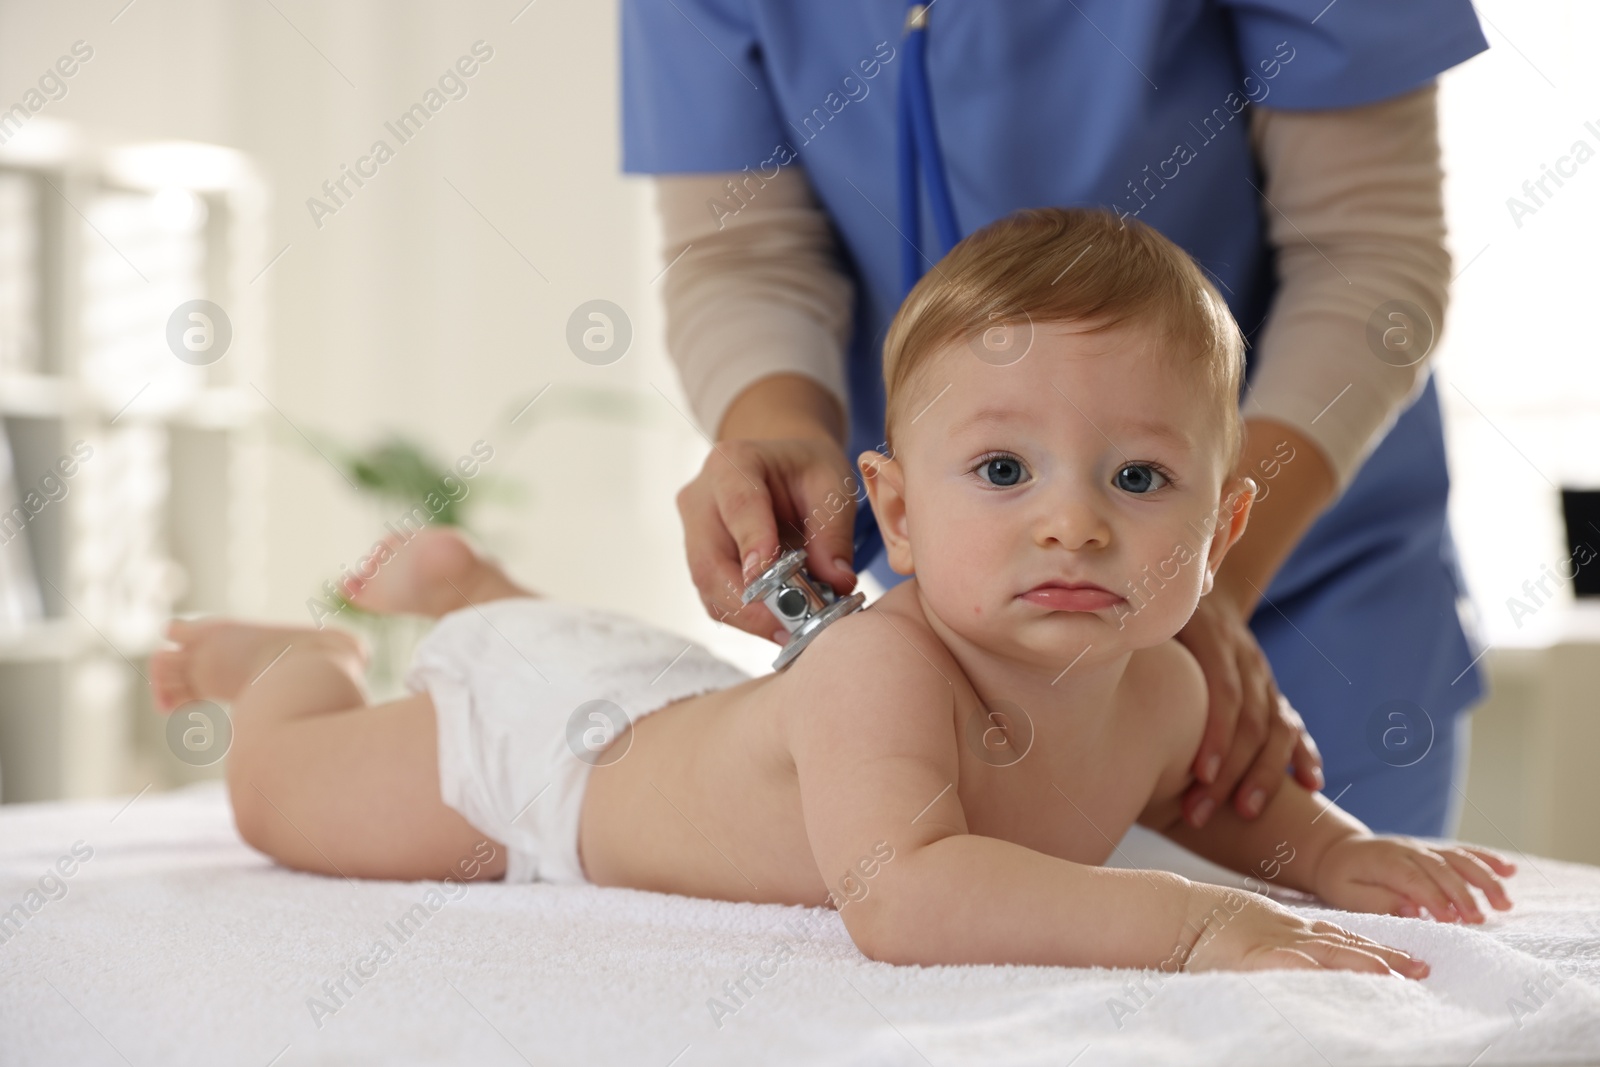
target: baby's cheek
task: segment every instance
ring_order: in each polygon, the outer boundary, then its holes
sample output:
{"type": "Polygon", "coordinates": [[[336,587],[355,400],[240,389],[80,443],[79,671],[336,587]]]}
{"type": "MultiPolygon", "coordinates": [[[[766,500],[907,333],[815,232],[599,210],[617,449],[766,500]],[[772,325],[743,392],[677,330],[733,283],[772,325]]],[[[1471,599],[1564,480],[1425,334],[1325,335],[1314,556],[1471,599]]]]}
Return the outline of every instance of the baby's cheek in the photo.
{"type": "Polygon", "coordinates": [[[976,580],[978,573],[975,569],[964,567],[958,562],[935,558],[925,565],[919,558],[916,578],[923,595],[940,618],[953,625],[959,625],[962,620],[981,619],[984,615],[984,606],[978,596],[983,584],[976,580]]]}
{"type": "Polygon", "coordinates": [[[958,546],[945,544],[925,555],[918,550],[916,577],[922,593],[935,613],[948,624],[959,629],[983,626],[992,618],[993,610],[992,599],[1004,581],[991,562],[961,551],[958,546]]]}
{"type": "Polygon", "coordinates": [[[1117,609],[1121,628],[1157,643],[1180,631],[1192,615],[1199,599],[1204,577],[1203,558],[1196,557],[1181,565],[1167,560],[1151,565],[1147,571],[1142,571],[1132,590],[1126,591],[1127,603],[1117,609]]]}
{"type": "Polygon", "coordinates": [[[913,556],[919,582],[926,583],[930,581],[953,591],[958,587],[978,583],[974,580],[985,573],[993,574],[995,550],[992,531],[985,531],[982,524],[965,515],[959,505],[953,505],[925,515],[913,515],[910,527],[913,556]]]}

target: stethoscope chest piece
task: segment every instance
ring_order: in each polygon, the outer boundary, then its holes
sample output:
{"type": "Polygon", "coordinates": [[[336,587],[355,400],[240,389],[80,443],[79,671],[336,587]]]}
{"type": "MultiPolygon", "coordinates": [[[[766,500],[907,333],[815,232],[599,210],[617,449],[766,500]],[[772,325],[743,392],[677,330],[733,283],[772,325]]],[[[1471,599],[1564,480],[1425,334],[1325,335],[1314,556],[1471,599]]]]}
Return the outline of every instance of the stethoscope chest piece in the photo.
{"type": "Polygon", "coordinates": [[[799,655],[815,636],[831,623],[862,608],[866,598],[860,591],[840,599],[828,583],[812,578],[804,567],[806,556],[803,550],[792,550],[782,554],[775,563],[748,585],[741,598],[746,606],[756,600],[762,600],[791,635],[774,662],[774,670],[782,670],[799,655]]]}

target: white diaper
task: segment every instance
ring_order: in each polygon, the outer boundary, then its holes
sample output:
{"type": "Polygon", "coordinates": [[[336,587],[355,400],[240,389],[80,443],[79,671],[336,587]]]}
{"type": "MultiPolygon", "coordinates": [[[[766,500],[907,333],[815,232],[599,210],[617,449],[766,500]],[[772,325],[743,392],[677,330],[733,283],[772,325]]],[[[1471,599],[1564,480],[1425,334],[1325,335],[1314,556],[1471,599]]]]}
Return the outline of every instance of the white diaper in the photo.
{"type": "Polygon", "coordinates": [[[507,848],[506,882],[586,883],[578,855],[579,819],[584,789],[594,761],[609,763],[620,750],[605,747],[626,725],[676,700],[744,682],[749,676],[686,639],[623,616],[549,599],[524,597],[493,601],[446,615],[418,646],[404,681],[409,690],[429,693],[436,710],[442,800],[484,834],[507,848]]]}

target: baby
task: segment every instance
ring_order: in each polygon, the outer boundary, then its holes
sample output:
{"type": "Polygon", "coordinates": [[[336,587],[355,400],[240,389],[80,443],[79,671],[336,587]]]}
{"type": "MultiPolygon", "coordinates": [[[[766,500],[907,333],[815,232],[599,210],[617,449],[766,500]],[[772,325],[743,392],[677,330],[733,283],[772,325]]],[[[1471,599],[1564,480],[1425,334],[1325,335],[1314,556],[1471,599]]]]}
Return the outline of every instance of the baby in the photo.
{"type": "Polygon", "coordinates": [[[1291,779],[1253,822],[1225,810],[1197,831],[1179,817],[1205,720],[1207,690],[1199,665],[1175,638],[1245,526],[1256,485],[1237,473],[1242,336],[1215,290],[1183,251],[1148,227],[1097,211],[1046,209],[1008,217],[968,237],[915,287],[885,340],[888,452],[863,452],[859,465],[895,571],[912,576],[864,610],[830,625],[785,672],[750,678],[685,640],[615,615],[551,601],[522,589],[454,532],[432,530],[381,545],[348,591],[363,608],[442,617],[415,654],[404,700],[366,706],[359,644],[340,632],[176,620],[151,678],[164,709],[202,698],[231,702],[235,735],[226,770],[237,826],[247,842],[290,867],[350,877],[585,882],[729,900],[835,906],[863,954],[898,964],[1011,963],[1185,969],[1329,968],[1423,977],[1425,962],[1260,897],[1158,872],[1101,867],[1135,820],[1214,861],[1351,910],[1482,923],[1474,886],[1498,910],[1511,906],[1500,879],[1515,868],[1494,852],[1381,836],[1291,779]]]}

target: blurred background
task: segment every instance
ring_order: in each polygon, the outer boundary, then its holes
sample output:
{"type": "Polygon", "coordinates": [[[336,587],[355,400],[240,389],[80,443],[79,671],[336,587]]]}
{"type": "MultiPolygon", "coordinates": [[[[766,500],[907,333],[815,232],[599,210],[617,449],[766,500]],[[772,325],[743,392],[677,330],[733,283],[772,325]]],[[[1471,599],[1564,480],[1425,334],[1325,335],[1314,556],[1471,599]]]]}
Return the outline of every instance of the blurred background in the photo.
{"type": "MultiPolygon", "coordinates": [[[[375,691],[393,693],[418,626],[359,617],[325,589],[432,491],[431,521],[463,523],[529,587],[669,626],[752,671],[765,670],[775,648],[710,622],[687,576],[674,497],[706,454],[662,347],[659,240],[647,183],[620,176],[615,6],[539,0],[449,3],[145,0],[43,4],[0,0],[0,166],[0,798],[9,803],[164,789],[220,773],[221,763],[184,753],[149,706],[147,658],[170,614],[224,612],[304,625],[331,612],[373,640],[375,691]],[[581,360],[568,340],[572,323],[613,331],[605,355],[581,360]],[[473,476],[443,480],[462,457],[478,459],[473,476]]],[[[1452,307],[1437,353],[1455,487],[1453,518],[1493,694],[1477,713],[1461,836],[1495,846],[1600,863],[1600,782],[1588,767],[1600,744],[1600,612],[1595,597],[1600,546],[1600,363],[1592,315],[1600,216],[1600,76],[1584,51],[1600,32],[1600,11],[1580,0],[1494,1],[1477,5],[1491,49],[1441,78],[1448,210],[1457,273],[1452,307]],[[1523,187],[1558,171],[1535,201],[1523,187]]]]}

